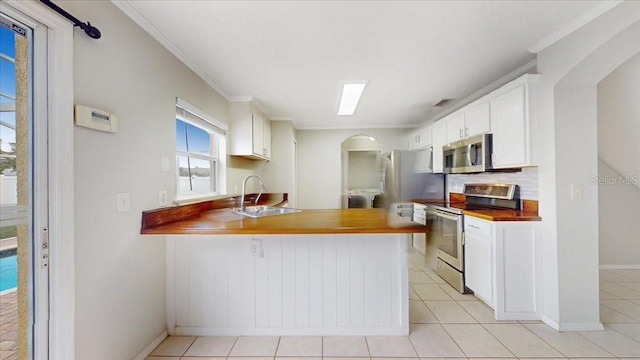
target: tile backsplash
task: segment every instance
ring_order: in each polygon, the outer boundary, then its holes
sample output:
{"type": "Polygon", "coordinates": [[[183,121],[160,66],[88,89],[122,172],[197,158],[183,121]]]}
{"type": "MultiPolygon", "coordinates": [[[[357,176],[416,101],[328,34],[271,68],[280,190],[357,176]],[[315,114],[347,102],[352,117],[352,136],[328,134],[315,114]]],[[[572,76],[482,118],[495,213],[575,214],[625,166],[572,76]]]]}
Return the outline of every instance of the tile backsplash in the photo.
{"type": "Polygon", "coordinates": [[[447,198],[450,192],[463,193],[464,184],[471,183],[501,183],[516,184],[520,187],[520,199],[538,200],[538,167],[531,167],[529,168],[523,168],[522,171],[510,173],[492,172],[473,174],[453,174],[447,175],[447,198]]]}

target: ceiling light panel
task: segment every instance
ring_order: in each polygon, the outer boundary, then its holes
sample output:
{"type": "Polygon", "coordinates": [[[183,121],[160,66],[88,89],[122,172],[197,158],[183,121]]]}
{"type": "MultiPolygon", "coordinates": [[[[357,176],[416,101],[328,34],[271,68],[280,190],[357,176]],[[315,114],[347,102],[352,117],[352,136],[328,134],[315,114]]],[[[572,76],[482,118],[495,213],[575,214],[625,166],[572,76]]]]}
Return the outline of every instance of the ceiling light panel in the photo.
{"type": "Polygon", "coordinates": [[[364,89],[367,83],[349,83],[347,84],[343,84],[342,94],[338,111],[338,116],[349,116],[353,115],[357,106],[364,89]]]}

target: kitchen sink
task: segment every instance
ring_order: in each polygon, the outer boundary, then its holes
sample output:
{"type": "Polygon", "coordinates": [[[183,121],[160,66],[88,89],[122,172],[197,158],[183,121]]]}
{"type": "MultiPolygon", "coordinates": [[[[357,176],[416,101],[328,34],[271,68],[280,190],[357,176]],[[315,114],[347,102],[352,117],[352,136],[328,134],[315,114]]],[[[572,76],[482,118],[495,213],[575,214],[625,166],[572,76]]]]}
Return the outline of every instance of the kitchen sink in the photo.
{"type": "Polygon", "coordinates": [[[259,218],[269,216],[280,215],[298,212],[302,211],[298,209],[280,207],[266,206],[246,206],[243,210],[239,208],[233,210],[234,213],[253,218],[259,218]]]}

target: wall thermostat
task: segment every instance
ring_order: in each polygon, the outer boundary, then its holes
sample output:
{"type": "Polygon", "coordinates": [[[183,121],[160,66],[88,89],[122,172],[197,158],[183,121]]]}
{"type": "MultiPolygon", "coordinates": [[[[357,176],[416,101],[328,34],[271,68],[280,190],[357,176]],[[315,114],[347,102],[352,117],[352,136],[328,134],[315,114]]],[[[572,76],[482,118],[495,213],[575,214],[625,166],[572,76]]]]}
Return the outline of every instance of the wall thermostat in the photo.
{"type": "Polygon", "coordinates": [[[117,118],[114,114],[101,110],[96,109],[81,105],[75,105],[75,123],[76,125],[102,131],[115,133],[117,130],[117,118]]]}

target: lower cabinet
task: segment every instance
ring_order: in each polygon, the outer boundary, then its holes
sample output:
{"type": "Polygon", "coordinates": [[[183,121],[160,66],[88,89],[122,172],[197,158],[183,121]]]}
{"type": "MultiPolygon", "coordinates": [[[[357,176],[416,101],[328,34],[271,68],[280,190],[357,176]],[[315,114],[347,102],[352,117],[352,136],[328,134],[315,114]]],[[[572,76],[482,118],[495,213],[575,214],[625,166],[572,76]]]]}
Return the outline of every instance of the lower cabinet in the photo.
{"type": "Polygon", "coordinates": [[[491,238],[475,235],[465,235],[465,284],[469,288],[473,290],[475,295],[484,302],[493,307],[494,306],[493,291],[493,274],[492,243],[491,238]]]}
{"type": "Polygon", "coordinates": [[[492,222],[465,215],[465,247],[464,252],[465,260],[465,285],[474,292],[476,296],[494,309],[496,320],[535,320],[540,318],[541,290],[538,279],[540,269],[538,265],[540,253],[535,240],[535,232],[538,222],[492,222]]]}

